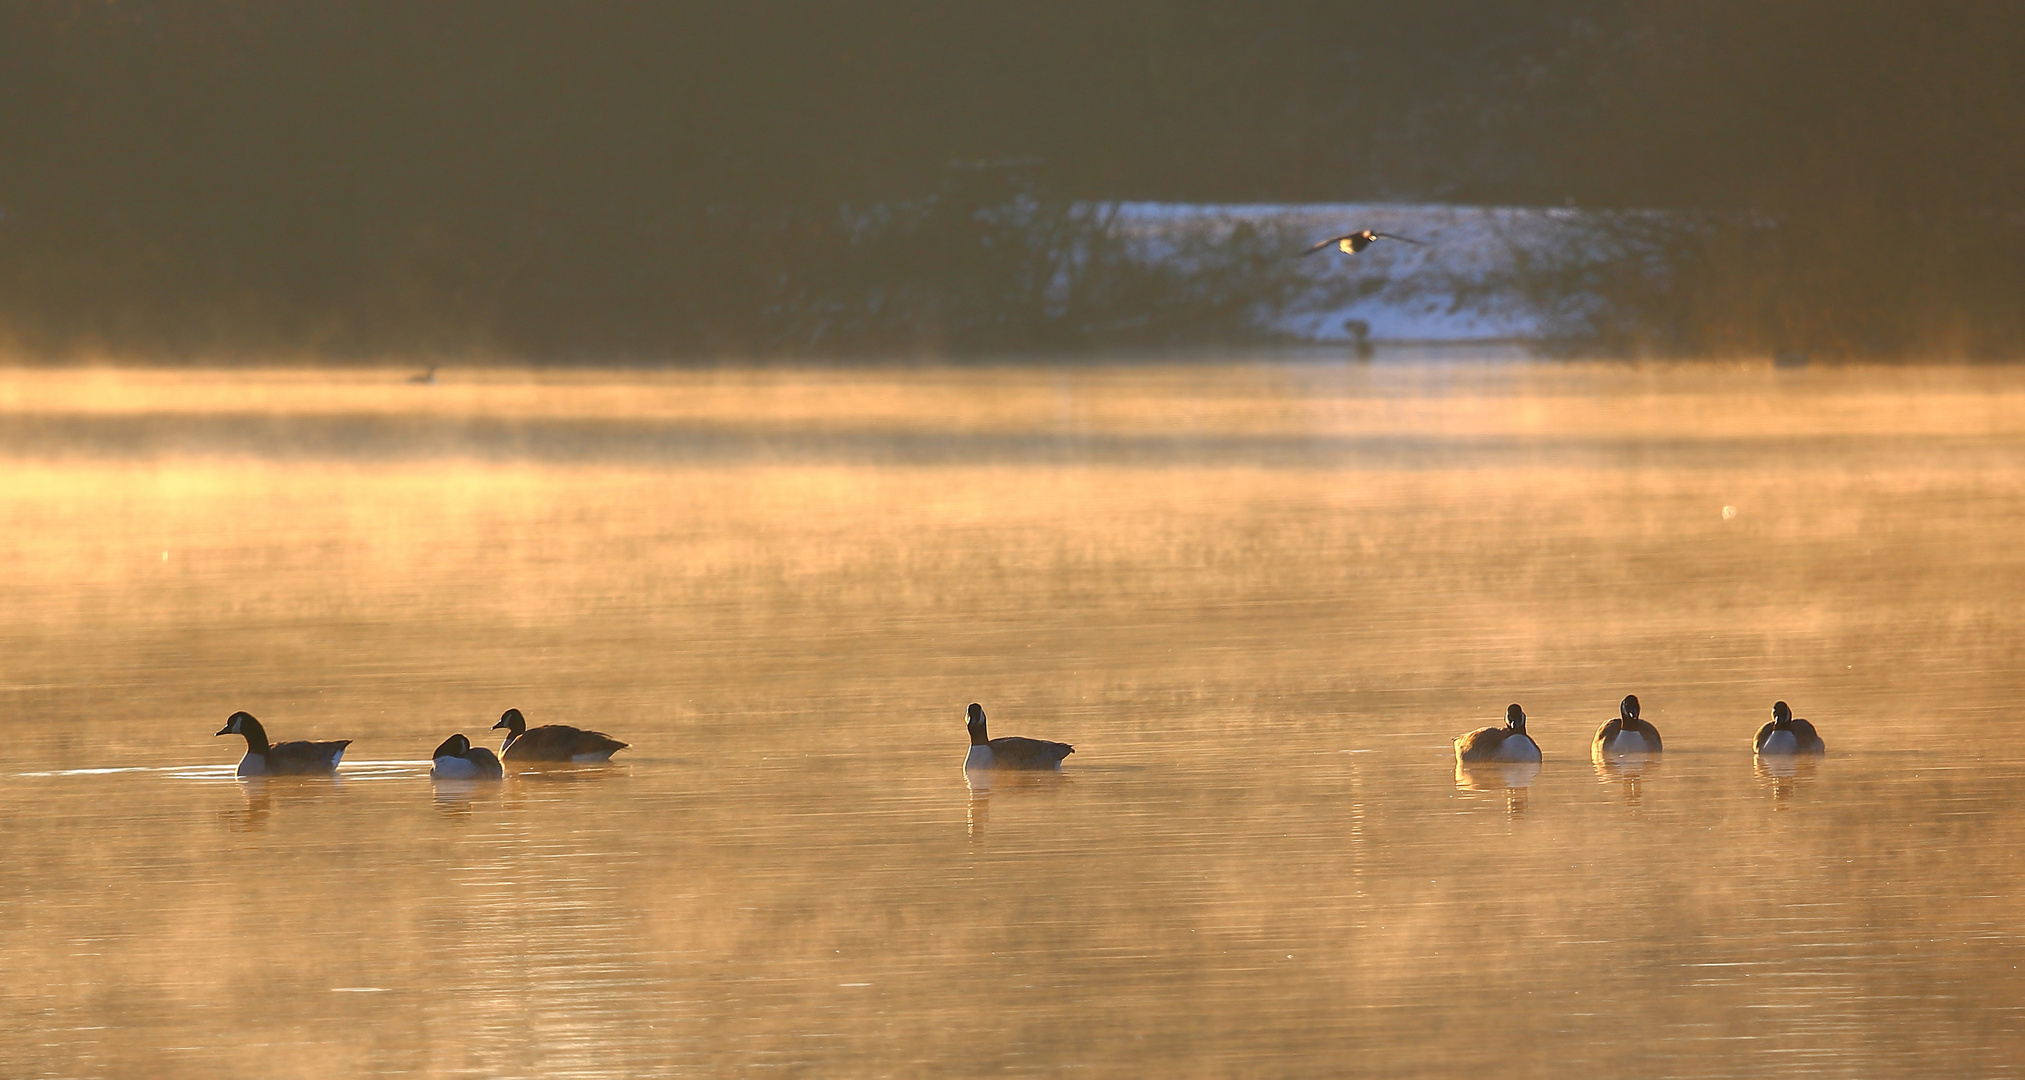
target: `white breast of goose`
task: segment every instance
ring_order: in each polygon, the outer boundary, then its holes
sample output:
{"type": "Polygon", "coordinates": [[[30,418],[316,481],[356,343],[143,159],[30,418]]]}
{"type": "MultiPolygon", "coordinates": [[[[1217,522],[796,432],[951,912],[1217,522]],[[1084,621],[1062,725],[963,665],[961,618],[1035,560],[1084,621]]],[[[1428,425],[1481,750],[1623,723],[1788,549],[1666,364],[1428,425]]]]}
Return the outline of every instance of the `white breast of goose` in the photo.
{"type": "Polygon", "coordinates": [[[1495,760],[1506,762],[1537,762],[1541,760],[1541,752],[1536,743],[1525,733],[1517,733],[1507,737],[1499,747],[1495,760]]]}
{"type": "Polygon", "coordinates": [[[474,762],[459,756],[444,756],[433,759],[432,777],[455,779],[473,778],[479,775],[478,767],[474,762]]]}
{"type": "Polygon", "coordinates": [[[1648,751],[1649,746],[1643,734],[1635,730],[1620,730],[1612,739],[1607,749],[1613,752],[1624,753],[1635,753],[1648,751]]]}

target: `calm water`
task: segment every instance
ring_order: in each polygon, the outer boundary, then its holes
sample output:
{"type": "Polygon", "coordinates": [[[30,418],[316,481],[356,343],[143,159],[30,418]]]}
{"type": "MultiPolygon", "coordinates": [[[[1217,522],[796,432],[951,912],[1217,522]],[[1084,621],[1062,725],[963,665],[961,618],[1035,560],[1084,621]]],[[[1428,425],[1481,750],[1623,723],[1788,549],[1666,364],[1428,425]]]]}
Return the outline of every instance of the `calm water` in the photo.
{"type": "Polygon", "coordinates": [[[2025,371],[1590,366],[1258,364],[1225,367],[445,376],[427,388],[386,372],[0,372],[0,1005],[0,1075],[11,1077],[634,1076],[1876,1076],[2007,1075],[2025,1058],[2023,810],[2025,371]],[[489,787],[431,785],[424,755],[453,730],[480,737],[506,706],[632,741],[613,768],[527,773],[489,787]],[[235,708],[255,712],[278,738],[353,738],[340,780],[236,781],[240,740],[210,736],[235,708]],[[994,731],[1075,742],[1063,774],[971,790],[960,769],[967,702],[986,704],[994,731]],[[1521,701],[1548,759],[1536,777],[1456,776],[1448,741],[1521,701]],[[1586,739],[1631,691],[1668,739],[1665,760],[1635,774],[1592,765],[1586,739]],[[1747,740],[1779,697],[1821,727],[1830,756],[1782,776],[1755,767],[1747,740]]]}

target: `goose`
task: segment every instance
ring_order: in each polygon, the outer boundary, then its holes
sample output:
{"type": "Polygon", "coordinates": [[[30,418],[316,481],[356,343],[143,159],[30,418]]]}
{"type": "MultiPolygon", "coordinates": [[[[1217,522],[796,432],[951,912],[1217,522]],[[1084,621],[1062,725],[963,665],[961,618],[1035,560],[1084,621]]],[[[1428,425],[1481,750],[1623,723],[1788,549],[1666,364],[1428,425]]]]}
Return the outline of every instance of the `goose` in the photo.
{"type": "Polygon", "coordinates": [[[1825,753],[1825,745],[1813,726],[1805,719],[1795,718],[1786,702],[1778,700],[1773,707],[1773,720],[1763,725],[1756,734],[1754,742],[1755,752],[1760,755],[1821,755],[1825,753]]]}
{"type": "Polygon", "coordinates": [[[1333,246],[1346,254],[1360,253],[1380,239],[1389,239],[1419,246],[1427,246],[1424,242],[1393,234],[1366,229],[1320,241],[1304,251],[1303,256],[1310,255],[1333,246]]]}
{"type": "Polygon", "coordinates": [[[431,774],[432,779],[503,779],[503,768],[499,760],[489,749],[472,745],[466,736],[458,732],[434,750],[431,774]]]}
{"type": "Polygon", "coordinates": [[[516,707],[504,712],[493,730],[504,728],[509,730],[500,755],[506,761],[538,761],[571,762],[582,764],[609,762],[613,754],[629,745],[602,733],[563,725],[547,725],[527,729],[524,716],[516,707]]]}
{"type": "Polygon", "coordinates": [[[237,768],[238,776],[330,774],[334,772],[351,740],[321,741],[292,741],[271,745],[260,722],[248,712],[240,711],[232,714],[224,726],[213,737],[236,733],[246,738],[248,749],[237,768]]]}
{"type": "Polygon", "coordinates": [[[1596,733],[1593,744],[1594,753],[1658,753],[1663,750],[1660,735],[1653,725],[1639,718],[1640,705],[1635,695],[1627,695],[1620,704],[1620,717],[1605,722],[1596,733]]]}
{"type": "Polygon", "coordinates": [[[430,365],[425,372],[409,376],[406,381],[410,384],[417,385],[433,385],[436,381],[437,365],[430,365]]]}
{"type": "Polygon", "coordinates": [[[985,713],[980,704],[973,703],[968,706],[967,725],[972,744],[963,767],[967,769],[1059,770],[1062,759],[1075,751],[1070,744],[1018,737],[987,738],[985,713]]]}
{"type": "Polygon", "coordinates": [[[1525,730],[1526,717],[1520,705],[1515,703],[1508,706],[1505,725],[1501,727],[1485,727],[1470,732],[1453,741],[1457,764],[1504,762],[1538,762],[1542,760],[1541,750],[1525,730]]]}

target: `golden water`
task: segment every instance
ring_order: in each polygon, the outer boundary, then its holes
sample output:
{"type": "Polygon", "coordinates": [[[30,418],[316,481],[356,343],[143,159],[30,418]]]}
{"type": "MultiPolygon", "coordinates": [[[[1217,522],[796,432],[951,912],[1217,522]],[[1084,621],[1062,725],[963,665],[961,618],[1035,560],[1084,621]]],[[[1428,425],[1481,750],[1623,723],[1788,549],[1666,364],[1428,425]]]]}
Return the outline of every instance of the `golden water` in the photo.
{"type": "Polygon", "coordinates": [[[385,372],[0,372],[0,1007],[0,1075],[11,1077],[635,1076],[1882,1076],[2005,1075],[2025,1059],[2020,687],[2025,685],[2025,371],[1684,366],[1233,364],[1229,366],[552,374],[447,372],[431,387],[385,372]],[[479,737],[508,705],[631,741],[612,768],[525,773],[498,785],[432,786],[425,755],[453,730],[479,737]],[[210,735],[238,708],[282,738],[353,738],[339,780],[236,781],[240,740],[210,735]],[[1063,774],[970,789],[960,769],[970,700],[1004,733],[1076,743],[1063,774]],[[1547,759],[1537,776],[1456,775],[1448,741],[1523,702],[1547,759]],[[1629,691],[1667,737],[1666,758],[1638,773],[1591,764],[1586,740],[1629,691]],[[1748,739],[1779,698],[1818,724],[1830,755],[1794,771],[1755,766],[1748,739]]]}

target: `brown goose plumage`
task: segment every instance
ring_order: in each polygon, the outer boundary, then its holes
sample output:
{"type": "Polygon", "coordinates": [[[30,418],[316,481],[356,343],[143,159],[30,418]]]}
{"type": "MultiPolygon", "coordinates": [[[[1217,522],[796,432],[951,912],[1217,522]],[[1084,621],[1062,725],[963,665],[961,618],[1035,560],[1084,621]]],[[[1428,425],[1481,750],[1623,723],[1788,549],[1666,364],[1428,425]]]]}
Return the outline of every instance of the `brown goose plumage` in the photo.
{"type": "Polygon", "coordinates": [[[445,740],[432,754],[432,779],[503,779],[503,770],[500,761],[488,748],[473,746],[465,735],[458,733],[445,740]]]}
{"type": "Polygon", "coordinates": [[[494,729],[507,729],[508,733],[500,756],[507,762],[534,761],[592,763],[609,761],[613,754],[629,746],[603,733],[562,725],[550,725],[528,728],[521,710],[513,707],[504,713],[494,729]]]}
{"type": "Polygon", "coordinates": [[[272,775],[313,775],[334,773],[350,740],[322,741],[295,741],[271,744],[260,722],[247,712],[239,711],[231,715],[225,725],[213,737],[237,733],[246,739],[248,748],[237,769],[239,776],[272,775]]]}
{"type": "Polygon", "coordinates": [[[1465,764],[1500,762],[1538,762],[1541,758],[1539,747],[1525,730],[1526,717],[1520,705],[1514,703],[1508,707],[1506,724],[1501,727],[1485,727],[1468,733],[1453,742],[1458,763],[1465,764]]]}

